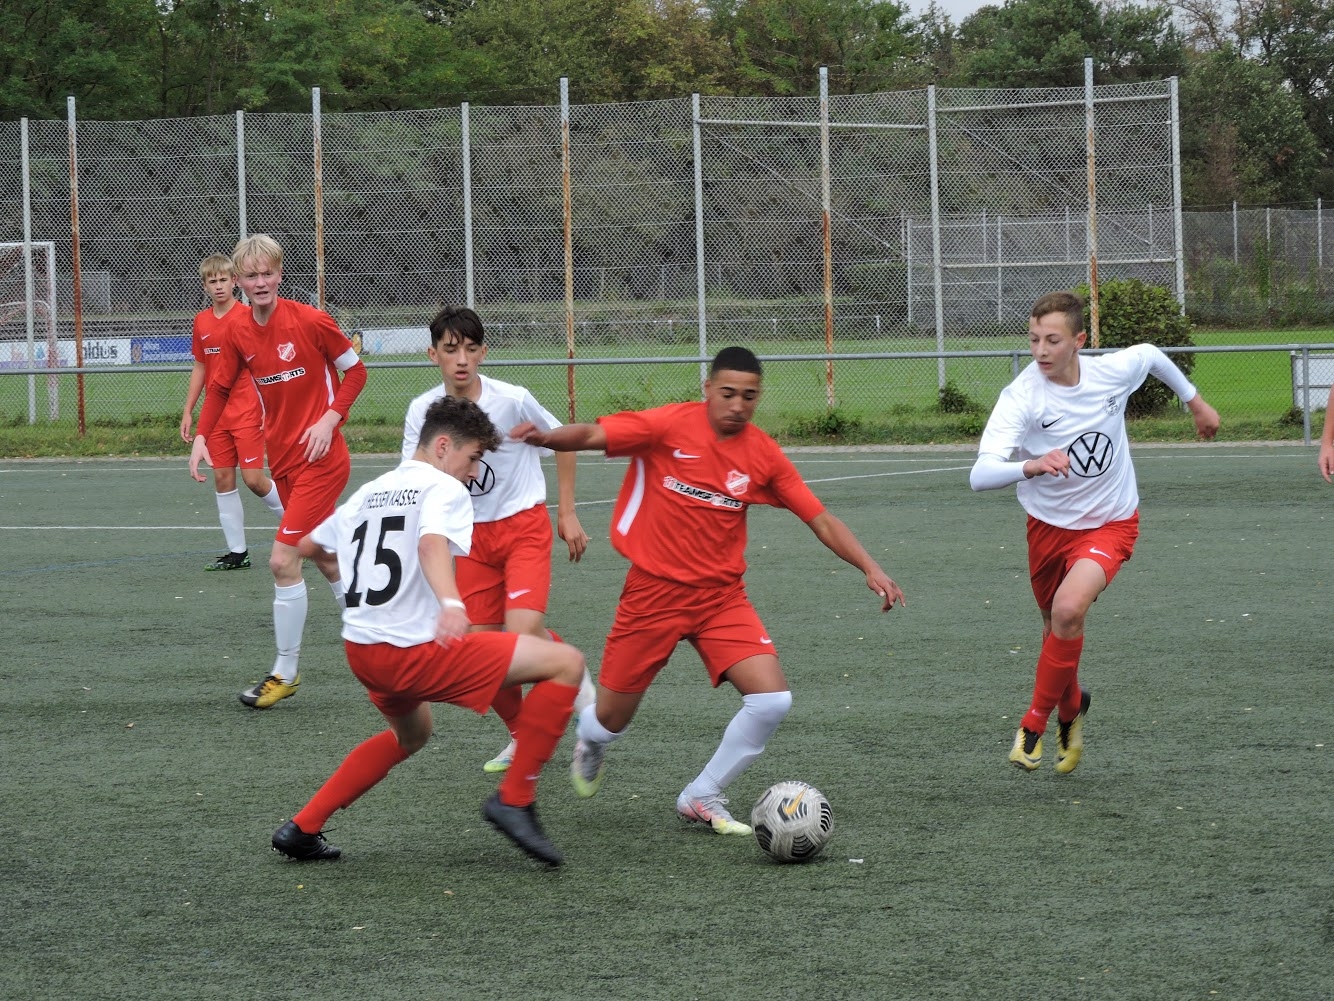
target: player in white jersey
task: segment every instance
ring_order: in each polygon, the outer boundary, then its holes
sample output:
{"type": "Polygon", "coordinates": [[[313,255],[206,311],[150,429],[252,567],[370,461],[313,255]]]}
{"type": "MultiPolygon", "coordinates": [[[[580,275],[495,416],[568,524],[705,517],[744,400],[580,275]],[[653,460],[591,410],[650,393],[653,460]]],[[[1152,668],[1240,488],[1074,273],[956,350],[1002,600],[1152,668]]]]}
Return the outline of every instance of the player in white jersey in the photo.
{"type": "Polygon", "coordinates": [[[334,810],[347,807],[428,742],[432,729],[431,702],[446,702],[485,713],[501,688],[533,684],[516,722],[515,764],[482,808],[483,817],[532,857],[555,867],[563,860],[540,826],[533,806],[537,776],[554,752],[569,719],[584,671],[584,656],[573,647],[518,633],[473,632],[455,581],[454,557],[467,555],[472,539],[474,511],[465,484],[475,477],[482,453],[499,445],[501,436],[484,412],[470,401],[448,396],[426,409],[418,447],[400,466],[365,485],[299,543],[300,554],[347,582],[342,634],[349,665],[389,727],[356,747],[304,808],[273,833],[273,848],[301,861],[337,858],[341,853],[320,833],[334,810]]]}
{"type": "Polygon", "coordinates": [[[1090,694],[1078,684],[1078,672],[1087,612],[1133,551],[1138,532],[1138,492],[1124,420],[1127,398],[1152,374],[1169,386],[1190,409],[1198,435],[1211,440],[1219,428],[1219,416],[1162,350],[1145,343],[1103,356],[1080,356],[1085,340],[1082,299],[1070,292],[1044,294],[1031,309],[1029,342],[1034,362],[1003,390],[984,431],[969,482],[975,491],[1017,484],[1017,496],[1028,515],[1029,568],[1032,586],[1043,620],[1043,638],[1031,705],[1016,734],[1008,760],[1029,772],[1040,766],[1042,737],[1053,709],[1058,709],[1057,773],[1073,772],[1083,753],[1083,722],[1090,705],[1090,694]]]}
{"type": "MultiPolygon", "coordinates": [[[[515,632],[559,640],[544,624],[551,583],[552,528],[546,508],[546,482],[540,460],[544,450],[507,438],[483,457],[477,477],[467,484],[473,499],[475,526],[471,553],[456,563],[459,588],[475,630],[515,632]]],[[[431,345],[426,354],[439,368],[443,383],[412,400],[406,415],[402,451],[405,458],[416,448],[423,414],[433,402],[449,394],[477,402],[498,428],[507,429],[530,422],[548,431],[562,425],[526,388],[483,376],[478,370],[487,353],[482,322],[475,311],[462,307],[445,307],[430,322],[431,345]]],[[[576,455],[557,454],[557,535],[566,542],[570,561],[581,560],[589,541],[574,510],[576,455]]],[[[500,690],[494,709],[511,732],[511,744],[483,766],[488,773],[506,770],[514,755],[514,726],[520,711],[522,692],[516,688],[500,690]]],[[[591,678],[585,678],[575,711],[596,698],[591,678]]]]}

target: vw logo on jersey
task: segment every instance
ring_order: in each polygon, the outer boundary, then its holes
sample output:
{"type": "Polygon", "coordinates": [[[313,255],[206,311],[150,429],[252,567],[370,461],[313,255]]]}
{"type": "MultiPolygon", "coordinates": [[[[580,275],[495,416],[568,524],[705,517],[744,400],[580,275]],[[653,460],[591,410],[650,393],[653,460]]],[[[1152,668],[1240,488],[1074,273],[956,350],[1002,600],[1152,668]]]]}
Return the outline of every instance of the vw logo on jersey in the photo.
{"type": "Polygon", "coordinates": [[[495,488],[495,472],[484,460],[479,460],[478,464],[480,476],[469,480],[467,485],[469,493],[472,497],[482,496],[490,493],[495,488]]]}
{"type": "Polygon", "coordinates": [[[1110,469],[1113,464],[1114,454],[1112,439],[1101,432],[1087,432],[1074,440],[1067,450],[1071,463],[1071,471],[1083,478],[1096,478],[1110,469]]]}

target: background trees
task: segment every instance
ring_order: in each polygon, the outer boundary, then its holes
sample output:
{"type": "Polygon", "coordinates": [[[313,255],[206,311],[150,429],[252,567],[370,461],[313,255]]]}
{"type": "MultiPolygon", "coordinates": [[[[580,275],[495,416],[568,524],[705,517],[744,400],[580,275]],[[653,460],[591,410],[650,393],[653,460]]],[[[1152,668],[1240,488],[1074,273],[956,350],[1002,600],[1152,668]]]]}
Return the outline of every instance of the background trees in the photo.
{"type": "Polygon", "coordinates": [[[328,110],[386,110],[459,104],[541,104],[554,100],[556,78],[568,75],[575,100],[586,102],[652,99],[701,92],[747,95],[815,94],[820,65],[828,65],[833,92],[852,93],[940,85],[988,87],[1077,86],[1083,81],[1083,58],[1093,56],[1098,83],[1181,77],[1184,196],[1188,203],[1305,201],[1334,194],[1334,2],[1317,0],[1014,0],[982,8],[956,25],[936,7],[919,17],[894,0],[8,0],[0,6],[0,118],[60,118],[72,93],[84,118],[151,118],[223,113],[238,108],[269,113],[308,109],[310,86],[319,86],[328,110]]]}

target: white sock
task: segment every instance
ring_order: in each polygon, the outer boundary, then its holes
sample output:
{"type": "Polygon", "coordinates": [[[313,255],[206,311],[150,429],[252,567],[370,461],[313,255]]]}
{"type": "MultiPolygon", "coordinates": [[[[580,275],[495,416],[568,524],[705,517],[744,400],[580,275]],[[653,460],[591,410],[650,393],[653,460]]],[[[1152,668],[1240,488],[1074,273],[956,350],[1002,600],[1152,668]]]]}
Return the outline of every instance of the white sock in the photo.
{"type": "Polygon", "coordinates": [[[583,709],[579,716],[577,731],[578,738],[588,742],[606,744],[611,743],[623,735],[627,731],[614,732],[607,730],[598,720],[596,714],[596,703],[583,709]]]}
{"type": "Polygon", "coordinates": [[[346,586],[340,579],[335,581],[328,581],[331,590],[340,609],[346,609],[346,586]]]}
{"type": "Polygon", "coordinates": [[[276,514],[281,518],[284,513],[284,507],[280,498],[276,484],[272,484],[269,492],[261,498],[268,509],[276,514]]]}
{"type": "Polygon", "coordinates": [[[230,551],[238,554],[247,551],[244,529],[244,514],[241,500],[237,488],[227,492],[217,492],[215,496],[221,525],[226,543],[230,551]]]}
{"type": "Polygon", "coordinates": [[[717,751],[701,773],[687,786],[682,795],[705,798],[718,795],[761,754],[769,738],[789,711],[793,699],[790,690],[781,692],[744,695],[742,706],[727,727],[717,751]]]}
{"type": "Polygon", "coordinates": [[[275,585],[275,595],[273,617],[277,654],[272,673],[284,682],[290,682],[298,674],[298,663],[308,604],[306,584],[302,581],[294,585],[284,586],[275,585]]]}

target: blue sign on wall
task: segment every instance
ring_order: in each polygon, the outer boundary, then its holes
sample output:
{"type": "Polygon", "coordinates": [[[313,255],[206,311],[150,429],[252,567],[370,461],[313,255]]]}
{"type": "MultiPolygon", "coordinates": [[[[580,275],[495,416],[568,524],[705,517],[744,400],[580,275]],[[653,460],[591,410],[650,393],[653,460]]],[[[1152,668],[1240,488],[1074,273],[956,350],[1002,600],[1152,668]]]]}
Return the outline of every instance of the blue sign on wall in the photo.
{"type": "Polygon", "coordinates": [[[133,337],[131,347],[133,363],[173,363],[192,362],[191,344],[192,338],[188,335],[133,337]]]}

